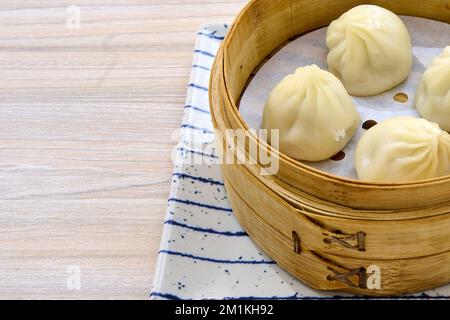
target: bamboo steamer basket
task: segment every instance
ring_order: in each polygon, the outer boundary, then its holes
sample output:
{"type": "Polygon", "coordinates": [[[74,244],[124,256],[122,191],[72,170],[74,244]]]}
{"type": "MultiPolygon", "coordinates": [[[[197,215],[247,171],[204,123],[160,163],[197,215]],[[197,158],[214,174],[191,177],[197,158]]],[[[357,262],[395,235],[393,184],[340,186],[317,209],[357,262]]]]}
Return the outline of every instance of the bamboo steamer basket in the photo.
{"type": "Polygon", "coordinates": [[[380,184],[341,178],[312,168],[277,151],[258,138],[242,119],[238,109],[240,98],[246,86],[260,66],[275,52],[288,42],[305,33],[327,25],[343,13],[356,5],[369,3],[382,6],[400,15],[416,16],[450,23],[450,4],[445,0],[433,0],[425,2],[418,0],[362,1],[347,0],[252,0],[240,13],[219,50],[211,74],[209,96],[219,153],[246,161],[234,164],[221,164],[225,185],[235,214],[239,222],[257,244],[282,267],[313,288],[321,290],[333,290],[366,295],[382,296],[412,293],[436,287],[450,282],[450,176],[410,183],[380,184]],[[279,163],[278,173],[274,175],[261,174],[262,164],[248,145],[257,144],[266,149],[279,163]],[[379,266],[381,273],[381,289],[368,289],[366,283],[370,266],[379,266]],[[231,140],[226,138],[229,130],[243,129],[244,135],[231,140]]]}

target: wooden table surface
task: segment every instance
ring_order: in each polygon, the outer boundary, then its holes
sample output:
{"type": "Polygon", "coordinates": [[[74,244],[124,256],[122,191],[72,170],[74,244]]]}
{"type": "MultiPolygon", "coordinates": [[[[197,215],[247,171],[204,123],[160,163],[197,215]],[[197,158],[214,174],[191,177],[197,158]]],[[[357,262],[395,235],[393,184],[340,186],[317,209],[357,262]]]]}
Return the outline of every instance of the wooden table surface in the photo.
{"type": "Polygon", "coordinates": [[[169,155],[177,142],[170,137],[181,121],[196,32],[200,25],[209,22],[230,22],[247,1],[227,0],[39,0],[11,0],[0,3],[0,298],[89,299],[146,299],[151,288],[166,206],[172,167],[169,155]]]}

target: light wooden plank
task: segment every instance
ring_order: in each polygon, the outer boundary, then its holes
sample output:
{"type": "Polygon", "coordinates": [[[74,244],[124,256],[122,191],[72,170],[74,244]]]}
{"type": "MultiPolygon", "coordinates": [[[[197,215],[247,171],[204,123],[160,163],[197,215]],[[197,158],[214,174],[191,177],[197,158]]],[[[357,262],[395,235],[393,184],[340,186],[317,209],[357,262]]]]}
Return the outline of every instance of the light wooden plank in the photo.
{"type": "Polygon", "coordinates": [[[247,1],[195,0],[111,0],[45,1],[13,0],[0,3],[0,288],[0,298],[29,298],[146,299],[150,290],[167,202],[172,165],[170,155],[177,141],[170,137],[181,121],[196,32],[200,25],[209,22],[230,22],[247,1]],[[68,5],[78,5],[81,10],[81,28],[73,31],[66,28],[67,10],[68,5]],[[79,266],[81,274],[80,290],[70,290],[67,286],[69,266],[79,266]]]}

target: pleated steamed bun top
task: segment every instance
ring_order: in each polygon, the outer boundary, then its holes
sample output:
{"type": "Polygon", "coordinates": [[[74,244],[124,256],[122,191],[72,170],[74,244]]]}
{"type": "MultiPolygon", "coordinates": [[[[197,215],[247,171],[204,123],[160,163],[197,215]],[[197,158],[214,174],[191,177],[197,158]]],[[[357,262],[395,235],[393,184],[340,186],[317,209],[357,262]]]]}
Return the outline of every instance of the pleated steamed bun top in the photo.
{"type": "Polygon", "coordinates": [[[424,73],[422,81],[416,93],[416,107],[419,113],[425,118],[431,121],[438,123],[443,130],[450,131],[450,45],[444,49],[444,50],[431,64],[424,73]]]}
{"type": "Polygon", "coordinates": [[[355,166],[359,179],[375,182],[410,182],[434,178],[450,174],[450,134],[440,129],[438,125],[425,119],[410,117],[395,117],[378,124],[367,131],[362,137],[357,145],[355,157],[355,166]]]}
{"type": "Polygon", "coordinates": [[[328,26],[326,40],[329,51],[327,58],[329,70],[341,80],[349,93],[356,96],[369,96],[378,94],[391,89],[405,80],[409,75],[412,65],[412,48],[410,36],[405,25],[397,15],[386,9],[373,5],[360,5],[348,11],[328,26]]]}
{"type": "MultiPolygon", "coordinates": [[[[279,150],[283,153],[298,160],[317,161],[328,159],[344,148],[353,136],[358,125],[360,117],[350,97],[341,82],[332,74],[313,65],[296,69],[294,74],[287,75],[272,91],[265,105],[263,117],[263,129],[279,129],[279,150]]],[[[268,136],[270,144],[270,134],[268,136]]]]}

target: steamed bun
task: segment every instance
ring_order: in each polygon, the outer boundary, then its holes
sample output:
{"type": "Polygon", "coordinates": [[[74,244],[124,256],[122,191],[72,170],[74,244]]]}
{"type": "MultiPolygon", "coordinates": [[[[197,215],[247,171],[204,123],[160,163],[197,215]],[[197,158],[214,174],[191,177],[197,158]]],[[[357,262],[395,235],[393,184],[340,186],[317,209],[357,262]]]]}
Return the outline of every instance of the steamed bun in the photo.
{"type": "Polygon", "coordinates": [[[355,164],[358,177],[363,180],[377,182],[408,182],[433,178],[450,174],[450,135],[439,128],[439,126],[426,120],[412,117],[396,117],[385,121],[373,127],[364,133],[357,146],[355,157],[355,164]]]}
{"type": "MultiPolygon", "coordinates": [[[[289,156],[298,160],[317,161],[328,159],[344,148],[352,137],[359,123],[359,115],[350,97],[340,81],[333,75],[315,65],[297,68],[295,73],[287,76],[273,89],[265,105],[263,117],[263,129],[279,129],[279,150],[289,156]]],[[[270,144],[270,133],[268,136],[270,144]]]]}
{"type": "Polygon", "coordinates": [[[376,5],[360,5],[346,12],[339,18],[331,23],[327,31],[326,41],[329,51],[327,58],[329,70],[341,80],[349,93],[356,96],[369,96],[378,94],[393,88],[405,80],[408,76],[412,66],[412,47],[410,38],[407,28],[399,17],[390,11],[376,5]]]}
{"type": "Polygon", "coordinates": [[[425,118],[431,121],[438,123],[443,130],[450,131],[450,47],[448,45],[439,57],[435,59],[425,72],[416,94],[416,107],[419,113],[425,118]]]}

